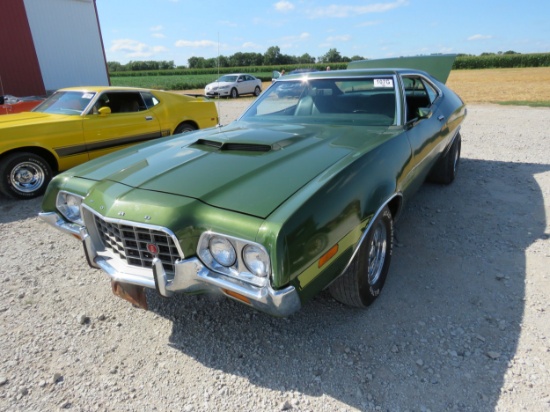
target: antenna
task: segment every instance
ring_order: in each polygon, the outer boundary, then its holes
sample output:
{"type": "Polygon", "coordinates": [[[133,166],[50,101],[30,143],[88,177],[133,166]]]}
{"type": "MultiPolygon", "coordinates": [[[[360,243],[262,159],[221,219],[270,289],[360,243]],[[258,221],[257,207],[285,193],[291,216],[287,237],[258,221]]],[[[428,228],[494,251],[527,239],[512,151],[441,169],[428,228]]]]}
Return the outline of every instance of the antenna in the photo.
{"type": "MultiPolygon", "coordinates": [[[[219,35],[219,31],[217,35],[218,36],[218,40],[217,61],[217,67],[218,71],[217,78],[218,80],[220,77],[220,48],[219,35]]],[[[221,118],[222,118],[221,114],[220,99],[220,95],[218,91],[217,102],[218,117],[219,119],[218,124],[218,128],[221,128],[221,118]]]]}

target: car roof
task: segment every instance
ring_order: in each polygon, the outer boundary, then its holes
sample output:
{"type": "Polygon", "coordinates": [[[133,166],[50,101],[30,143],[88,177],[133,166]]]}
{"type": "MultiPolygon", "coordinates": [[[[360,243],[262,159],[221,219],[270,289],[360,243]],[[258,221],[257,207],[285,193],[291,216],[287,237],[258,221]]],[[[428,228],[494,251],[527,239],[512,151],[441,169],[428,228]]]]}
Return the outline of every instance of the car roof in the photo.
{"type": "Polygon", "coordinates": [[[351,69],[327,71],[305,72],[304,73],[290,74],[280,78],[276,81],[286,81],[306,78],[311,79],[329,79],[334,78],[357,77],[382,75],[389,76],[400,74],[417,74],[432,77],[427,73],[416,69],[396,68],[384,68],[380,69],[351,69]]]}
{"type": "Polygon", "coordinates": [[[93,92],[97,92],[97,93],[105,91],[145,91],[150,92],[151,90],[149,89],[130,87],[103,86],[79,86],[77,87],[71,87],[59,89],[58,91],[75,91],[86,92],[84,91],[93,92]]]}

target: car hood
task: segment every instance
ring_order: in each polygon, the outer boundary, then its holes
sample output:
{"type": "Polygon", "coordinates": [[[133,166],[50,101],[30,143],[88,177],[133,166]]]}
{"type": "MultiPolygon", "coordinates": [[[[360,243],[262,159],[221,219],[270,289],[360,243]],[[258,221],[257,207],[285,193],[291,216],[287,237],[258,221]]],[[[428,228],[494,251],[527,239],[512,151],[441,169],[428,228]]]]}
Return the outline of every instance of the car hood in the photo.
{"type": "Polygon", "coordinates": [[[73,116],[53,114],[38,112],[22,112],[0,117],[0,128],[7,128],[16,127],[24,125],[41,124],[52,122],[57,122],[57,121],[70,119],[77,120],[81,119],[80,116],[73,116]]]}
{"type": "MultiPolygon", "coordinates": [[[[366,133],[363,129],[360,135],[349,127],[284,125],[257,125],[240,121],[226,127],[196,132],[165,140],[161,142],[97,159],[72,169],[71,174],[87,179],[120,183],[128,187],[155,192],[167,193],[197,199],[212,206],[264,218],[307,183],[340,160],[358,150],[357,143],[364,147],[367,140],[375,144],[388,128],[382,128],[366,133]]],[[[113,188],[112,201],[116,200],[117,196],[127,196],[128,190],[119,193],[113,188]]]]}
{"type": "Polygon", "coordinates": [[[209,83],[206,87],[207,88],[221,87],[234,85],[237,82],[211,82],[213,83],[209,83]]]}

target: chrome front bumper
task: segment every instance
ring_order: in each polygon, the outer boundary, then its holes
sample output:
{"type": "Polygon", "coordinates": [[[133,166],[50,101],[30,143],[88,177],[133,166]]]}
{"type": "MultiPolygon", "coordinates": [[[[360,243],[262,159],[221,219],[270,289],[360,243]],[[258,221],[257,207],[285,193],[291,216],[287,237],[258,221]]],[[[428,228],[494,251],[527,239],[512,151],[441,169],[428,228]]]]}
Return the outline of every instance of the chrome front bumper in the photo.
{"type": "Polygon", "coordinates": [[[61,216],[54,212],[43,212],[38,215],[49,224],[61,231],[72,235],[82,240],[86,257],[90,266],[101,269],[115,282],[125,283],[155,289],[163,296],[169,297],[176,293],[219,293],[249,305],[258,310],[276,316],[287,316],[301,309],[301,302],[296,290],[292,285],[280,290],[274,290],[270,285],[259,287],[212,271],[208,268],[196,257],[177,261],[174,265],[175,271],[173,276],[168,276],[160,260],[154,258],[152,269],[139,268],[120,263],[109,257],[99,253],[96,249],[86,227],[65,221],[61,216]],[[245,299],[236,298],[232,293],[245,298],[245,299]]]}

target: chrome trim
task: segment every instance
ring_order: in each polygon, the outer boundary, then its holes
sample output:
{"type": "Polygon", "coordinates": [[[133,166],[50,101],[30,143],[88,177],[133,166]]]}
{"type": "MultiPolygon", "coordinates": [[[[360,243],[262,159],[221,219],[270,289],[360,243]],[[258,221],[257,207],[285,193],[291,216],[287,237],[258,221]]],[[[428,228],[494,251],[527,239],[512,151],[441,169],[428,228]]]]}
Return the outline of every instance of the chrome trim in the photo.
{"type": "MultiPolygon", "coordinates": [[[[342,271],[341,274],[336,277],[331,283],[343,274],[344,274],[351,264],[356,256],[362,244],[375,221],[382,211],[394,198],[398,197],[402,197],[402,193],[394,193],[387,201],[383,203],[372,217],[367,225],[363,231],[363,233],[353,253],[345,267],[342,271]]],[[[395,221],[395,216],[392,216],[394,221],[395,221]]],[[[324,288],[326,288],[330,285],[328,285],[324,288]]]]}
{"type": "Polygon", "coordinates": [[[161,226],[144,223],[139,223],[123,219],[105,217],[89,207],[88,205],[82,203],[82,218],[89,231],[92,227],[96,228],[95,222],[91,216],[87,216],[87,213],[94,215],[107,222],[112,224],[123,225],[142,228],[150,230],[162,232],[171,237],[178,251],[178,253],[182,259],[185,257],[175,233],[165,227],[161,226]]]}
{"type": "Polygon", "coordinates": [[[76,223],[68,222],[56,212],[41,212],[37,215],[47,223],[59,230],[65,233],[81,238],[81,233],[80,233],[82,226],[76,223]]]}
{"type": "MultiPolygon", "coordinates": [[[[301,309],[301,302],[297,290],[292,285],[280,290],[273,289],[270,284],[259,287],[212,271],[202,264],[200,260],[195,257],[175,262],[175,272],[173,276],[168,275],[159,259],[154,258],[152,269],[126,265],[122,260],[110,257],[108,253],[98,251],[96,241],[93,240],[95,225],[89,229],[66,221],[56,212],[43,212],[38,215],[52,226],[62,231],[79,237],[82,241],[85,253],[90,266],[101,269],[114,281],[155,289],[163,296],[169,297],[178,292],[189,293],[217,293],[244,303],[224,292],[226,290],[242,295],[250,300],[249,306],[271,315],[278,316],[288,316],[301,309]]],[[[119,219],[103,218],[106,220],[127,222],[128,225],[159,228],[158,226],[139,224],[119,219]]],[[[167,228],[162,228],[166,233],[170,232],[167,228]]],[[[93,212],[87,206],[86,211],[93,212]]],[[[83,222],[87,222],[85,214],[83,222]]]]}
{"type": "Polygon", "coordinates": [[[211,271],[197,258],[191,258],[184,261],[177,262],[174,278],[169,279],[161,263],[157,260],[153,265],[153,271],[156,289],[162,296],[169,297],[177,292],[196,293],[221,293],[231,298],[233,298],[222,291],[228,290],[244,296],[250,300],[250,306],[260,311],[276,316],[287,316],[301,309],[301,302],[296,290],[292,285],[280,290],[275,290],[269,285],[262,287],[257,287],[235,279],[211,271]]]}

